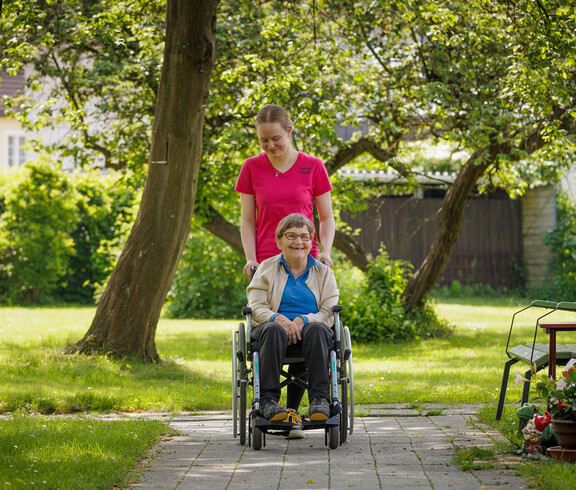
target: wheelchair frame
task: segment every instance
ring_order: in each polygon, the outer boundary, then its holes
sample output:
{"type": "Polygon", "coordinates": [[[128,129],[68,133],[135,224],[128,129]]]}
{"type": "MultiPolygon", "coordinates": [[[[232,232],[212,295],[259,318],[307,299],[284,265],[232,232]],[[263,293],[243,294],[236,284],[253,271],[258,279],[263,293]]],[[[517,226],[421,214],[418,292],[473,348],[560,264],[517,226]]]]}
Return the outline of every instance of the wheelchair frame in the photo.
{"type": "MultiPolygon", "coordinates": [[[[259,349],[257,341],[251,339],[251,308],[244,308],[243,313],[246,317],[246,324],[241,322],[232,332],[232,388],[233,434],[234,438],[239,436],[240,444],[245,445],[248,433],[248,443],[256,451],[266,445],[266,434],[277,435],[287,435],[293,425],[288,422],[272,422],[263,418],[260,413],[259,349]],[[247,393],[250,385],[253,392],[250,413],[247,417],[247,393]]],[[[353,363],[349,328],[342,325],[339,315],[343,308],[338,305],[332,308],[334,315],[334,342],[329,352],[329,371],[331,391],[330,410],[330,418],[325,421],[303,421],[303,430],[325,429],[325,444],[333,450],[346,441],[348,435],[353,433],[354,417],[353,363]]],[[[290,375],[283,370],[282,374],[286,379],[281,386],[294,382],[303,383],[301,379],[290,375]]],[[[302,361],[302,357],[286,357],[283,361],[283,365],[302,361]]]]}

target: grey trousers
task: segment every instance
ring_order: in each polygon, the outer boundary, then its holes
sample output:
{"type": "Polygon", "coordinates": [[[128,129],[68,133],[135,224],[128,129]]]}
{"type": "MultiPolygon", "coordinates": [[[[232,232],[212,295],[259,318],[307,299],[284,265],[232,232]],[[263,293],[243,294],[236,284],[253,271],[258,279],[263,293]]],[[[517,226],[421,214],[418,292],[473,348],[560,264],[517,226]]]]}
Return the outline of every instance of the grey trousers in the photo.
{"type": "Polygon", "coordinates": [[[281,393],[280,382],[280,375],[283,360],[286,355],[303,355],[308,373],[308,394],[310,402],[317,397],[324,397],[330,401],[329,361],[329,350],[333,342],[334,335],[331,329],[322,323],[313,322],[304,326],[302,332],[302,340],[296,344],[288,345],[288,338],[282,326],[275,322],[267,322],[256,327],[252,332],[252,337],[258,341],[260,354],[260,398],[278,401],[281,393]]]}

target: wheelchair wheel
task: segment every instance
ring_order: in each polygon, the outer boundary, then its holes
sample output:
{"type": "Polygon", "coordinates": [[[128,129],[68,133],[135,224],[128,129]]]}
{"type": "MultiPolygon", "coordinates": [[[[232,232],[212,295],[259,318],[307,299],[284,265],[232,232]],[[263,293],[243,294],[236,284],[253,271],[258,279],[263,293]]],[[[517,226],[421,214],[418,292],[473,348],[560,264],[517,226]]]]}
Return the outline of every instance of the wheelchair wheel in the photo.
{"type": "Polygon", "coordinates": [[[354,424],[354,386],[353,363],[352,346],[350,332],[347,326],[344,329],[344,334],[345,346],[343,350],[350,349],[350,354],[347,361],[347,371],[348,398],[348,432],[351,436],[353,434],[354,424]]]}
{"type": "Polygon", "coordinates": [[[244,324],[240,323],[239,328],[238,341],[242,359],[239,363],[239,377],[240,381],[239,386],[239,426],[240,444],[243,445],[246,443],[246,425],[247,387],[247,358],[246,329],[244,324]]]}
{"type": "Polygon", "coordinates": [[[344,443],[346,441],[348,432],[348,387],[347,368],[345,354],[346,348],[347,348],[344,335],[344,331],[341,322],[339,326],[340,331],[341,345],[339,364],[339,377],[338,381],[340,402],[341,406],[339,430],[340,444],[344,443]]]}
{"type": "Polygon", "coordinates": [[[232,331],[232,404],[233,426],[233,437],[236,438],[238,434],[238,387],[239,383],[238,372],[237,341],[238,331],[234,329],[232,331]]]}
{"type": "Polygon", "coordinates": [[[342,410],[340,414],[340,423],[339,427],[340,431],[340,445],[346,441],[348,432],[348,409],[349,411],[348,402],[348,384],[347,380],[344,376],[340,381],[340,398],[342,410]]]}

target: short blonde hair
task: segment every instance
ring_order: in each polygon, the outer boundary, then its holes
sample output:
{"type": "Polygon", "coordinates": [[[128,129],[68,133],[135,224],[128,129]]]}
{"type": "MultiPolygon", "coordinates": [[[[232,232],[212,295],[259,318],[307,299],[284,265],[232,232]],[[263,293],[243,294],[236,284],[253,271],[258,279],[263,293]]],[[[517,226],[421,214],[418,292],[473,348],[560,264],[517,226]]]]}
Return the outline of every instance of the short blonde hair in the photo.
{"type": "Polygon", "coordinates": [[[283,218],[279,223],[276,230],[276,237],[279,241],[288,229],[295,227],[301,228],[302,227],[307,227],[311,236],[313,236],[315,232],[314,225],[311,220],[304,215],[300,213],[293,213],[283,218]]]}

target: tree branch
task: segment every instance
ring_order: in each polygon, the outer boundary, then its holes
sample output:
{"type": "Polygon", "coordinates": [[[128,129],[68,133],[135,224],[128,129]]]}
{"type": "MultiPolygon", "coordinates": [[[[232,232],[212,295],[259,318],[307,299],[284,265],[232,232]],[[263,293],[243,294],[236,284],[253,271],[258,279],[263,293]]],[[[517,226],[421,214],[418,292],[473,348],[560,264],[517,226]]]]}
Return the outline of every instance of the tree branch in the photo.
{"type": "Polygon", "coordinates": [[[401,164],[393,160],[397,154],[398,144],[401,140],[403,136],[398,136],[386,150],[370,139],[364,137],[338,151],[333,157],[326,162],[326,167],[330,176],[338,170],[355,159],[363,153],[368,153],[379,161],[386,163],[403,175],[408,177],[412,172],[401,164]]]}

